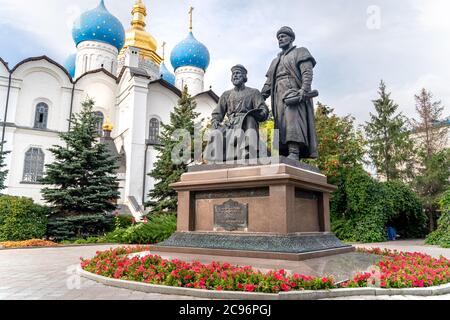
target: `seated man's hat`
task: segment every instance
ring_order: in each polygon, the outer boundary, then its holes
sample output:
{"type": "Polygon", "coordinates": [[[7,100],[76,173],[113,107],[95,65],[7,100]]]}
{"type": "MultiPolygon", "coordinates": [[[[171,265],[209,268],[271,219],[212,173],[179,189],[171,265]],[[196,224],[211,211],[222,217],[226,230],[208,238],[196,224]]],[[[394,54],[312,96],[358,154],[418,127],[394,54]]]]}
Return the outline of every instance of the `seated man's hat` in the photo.
{"type": "Polygon", "coordinates": [[[285,26],[281,28],[277,33],[277,37],[281,34],[286,34],[290,36],[295,40],[295,34],[293,30],[291,30],[293,29],[287,26],[285,26]]]}
{"type": "Polygon", "coordinates": [[[242,65],[239,64],[234,66],[231,69],[232,73],[233,72],[236,70],[240,70],[244,73],[247,74],[248,72],[246,68],[242,65]]]}

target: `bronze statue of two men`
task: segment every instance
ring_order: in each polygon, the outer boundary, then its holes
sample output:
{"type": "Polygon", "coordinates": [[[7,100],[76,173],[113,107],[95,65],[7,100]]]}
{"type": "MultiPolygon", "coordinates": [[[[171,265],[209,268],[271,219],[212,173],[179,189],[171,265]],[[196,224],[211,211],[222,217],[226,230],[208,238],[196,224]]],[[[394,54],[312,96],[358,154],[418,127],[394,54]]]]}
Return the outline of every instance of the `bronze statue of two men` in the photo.
{"type": "Polygon", "coordinates": [[[278,131],[278,145],[280,155],[295,160],[318,157],[313,103],[312,98],[318,95],[317,91],[312,91],[313,69],[317,63],[306,48],[294,46],[295,34],[290,27],[282,27],[277,33],[277,37],[281,51],[272,62],[266,75],[267,80],[261,92],[256,89],[246,87],[247,77],[247,71],[244,66],[239,65],[232,67],[232,82],[235,88],[225,92],[220,98],[219,104],[212,114],[212,129],[220,129],[224,132],[232,132],[238,130],[245,132],[249,130],[259,131],[259,123],[266,121],[269,116],[269,110],[265,102],[270,96],[274,122],[274,126],[278,131]],[[229,121],[223,126],[221,125],[226,115],[229,121]]]}

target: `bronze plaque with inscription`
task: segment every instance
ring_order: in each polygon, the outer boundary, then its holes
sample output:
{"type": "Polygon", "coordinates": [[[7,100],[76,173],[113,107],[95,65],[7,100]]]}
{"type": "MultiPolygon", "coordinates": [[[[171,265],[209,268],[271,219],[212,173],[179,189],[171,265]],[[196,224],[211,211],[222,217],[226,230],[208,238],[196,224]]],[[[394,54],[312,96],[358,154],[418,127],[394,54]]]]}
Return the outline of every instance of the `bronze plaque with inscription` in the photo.
{"type": "Polygon", "coordinates": [[[248,227],[248,204],[243,204],[236,201],[230,199],[223,204],[214,206],[214,227],[217,229],[223,229],[227,231],[245,231],[248,227]]]}

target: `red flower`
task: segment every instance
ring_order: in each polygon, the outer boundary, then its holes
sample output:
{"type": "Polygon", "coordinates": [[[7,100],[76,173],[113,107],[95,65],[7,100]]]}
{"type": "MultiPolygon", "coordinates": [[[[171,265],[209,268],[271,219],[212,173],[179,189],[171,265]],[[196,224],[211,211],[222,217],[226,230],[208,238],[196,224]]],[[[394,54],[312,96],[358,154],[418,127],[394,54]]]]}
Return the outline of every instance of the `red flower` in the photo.
{"type": "Polygon", "coordinates": [[[287,285],[283,283],[282,285],[281,283],[281,287],[280,285],[282,291],[290,291],[291,289],[292,288],[287,285]]]}
{"type": "Polygon", "coordinates": [[[244,286],[244,290],[247,292],[253,292],[255,290],[256,286],[252,284],[247,284],[244,286]]]}

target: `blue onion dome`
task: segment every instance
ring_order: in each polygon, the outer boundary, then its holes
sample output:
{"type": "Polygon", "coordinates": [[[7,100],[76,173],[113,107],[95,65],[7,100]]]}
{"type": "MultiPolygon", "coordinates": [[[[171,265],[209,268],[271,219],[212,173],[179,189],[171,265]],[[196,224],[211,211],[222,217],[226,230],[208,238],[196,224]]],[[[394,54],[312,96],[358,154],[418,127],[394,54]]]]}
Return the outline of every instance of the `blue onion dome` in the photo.
{"type": "Polygon", "coordinates": [[[161,79],[163,79],[174,86],[175,86],[175,79],[176,81],[174,74],[172,74],[166,66],[164,62],[162,62],[160,66],[160,73],[161,79]]]}
{"type": "Polygon", "coordinates": [[[84,41],[96,41],[106,43],[116,47],[119,51],[123,48],[125,39],[125,31],[121,22],[106,9],[104,2],[104,0],[101,1],[97,8],[91,10],[84,13],[74,22],[74,26],[72,31],[72,35],[76,45],[84,41]]]}
{"type": "Polygon", "coordinates": [[[74,54],[70,54],[72,55],[68,56],[63,65],[68,72],[73,79],[75,75],[76,55],[77,56],[78,55],[74,54]]]}
{"type": "Polygon", "coordinates": [[[174,69],[175,70],[181,67],[187,66],[191,66],[199,68],[205,71],[208,67],[210,62],[210,54],[206,46],[197,40],[194,36],[192,32],[189,32],[188,36],[178,44],[176,45],[171,54],[171,63],[174,69]]]}

